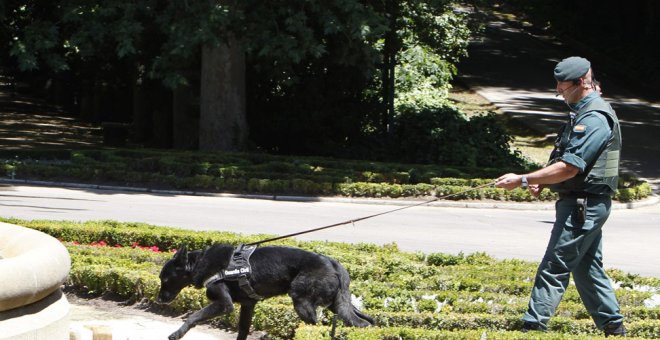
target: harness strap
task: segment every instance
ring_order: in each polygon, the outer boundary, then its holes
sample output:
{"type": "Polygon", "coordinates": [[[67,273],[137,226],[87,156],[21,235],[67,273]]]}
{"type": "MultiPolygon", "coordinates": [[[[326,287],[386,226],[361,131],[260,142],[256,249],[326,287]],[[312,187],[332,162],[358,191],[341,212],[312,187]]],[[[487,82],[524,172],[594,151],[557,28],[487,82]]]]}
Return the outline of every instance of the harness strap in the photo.
{"type": "Polygon", "coordinates": [[[223,276],[219,273],[217,273],[203,282],[203,286],[206,287],[211,284],[217,282],[215,281],[223,280],[223,276]]]}
{"type": "Polygon", "coordinates": [[[263,300],[264,298],[255,292],[251,285],[250,284],[247,275],[243,275],[238,278],[239,287],[251,298],[257,300],[263,300]]]}

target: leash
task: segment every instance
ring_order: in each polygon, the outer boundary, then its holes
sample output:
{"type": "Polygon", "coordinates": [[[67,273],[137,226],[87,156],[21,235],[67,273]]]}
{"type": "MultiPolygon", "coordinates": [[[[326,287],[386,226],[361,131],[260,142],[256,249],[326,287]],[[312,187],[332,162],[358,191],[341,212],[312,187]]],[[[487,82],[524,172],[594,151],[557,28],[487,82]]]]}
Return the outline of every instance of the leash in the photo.
{"type": "Polygon", "coordinates": [[[458,192],[446,195],[416,204],[394,209],[379,213],[345,221],[325,226],[294,233],[276,237],[255,242],[246,244],[248,246],[257,246],[264,243],[271,242],[304,234],[331,228],[343,225],[350,224],[361,221],[380,216],[415,207],[428,204],[440,200],[468,192],[491,186],[495,184],[495,180],[486,184],[474,187],[458,192]]]}

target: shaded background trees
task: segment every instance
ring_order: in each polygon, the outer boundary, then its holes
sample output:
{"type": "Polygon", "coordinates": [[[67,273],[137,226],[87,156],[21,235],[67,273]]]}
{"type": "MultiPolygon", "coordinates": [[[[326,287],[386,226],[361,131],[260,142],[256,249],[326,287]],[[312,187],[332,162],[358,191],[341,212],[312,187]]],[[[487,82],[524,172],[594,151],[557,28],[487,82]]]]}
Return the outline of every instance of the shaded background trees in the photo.
{"type": "Polygon", "coordinates": [[[480,2],[485,6],[500,5],[519,14],[521,18],[531,22],[538,28],[559,38],[578,42],[584,49],[588,49],[593,57],[603,59],[595,61],[601,63],[616,64],[612,68],[618,78],[629,80],[632,86],[638,87],[656,98],[659,89],[655,81],[660,75],[660,51],[656,48],[660,43],[660,3],[652,0],[638,0],[626,2],[610,0],[596,0],[574,1],[564,0],[554,1],[532,0],[514,0],[508,1],[486,0],[480,2]]]}
{"type": "MultiPolygon", "coordinates": [[[[457,61],[466,54],[467,43],[479,27],[456,1],[429,0],[385,1],[356,0],[310,1],[234,1],[168,2],[157,0],[128,3],[116,0],[8,1],[0,9],[1,40],[11,48],[0,59],[6,73],[79,116],[95,122],[119,121],[131,124],[133,142],[147,146],[213,150],[260,150],[274,153],[307,154],[415,162],[488,166],[497,161],[511,162],[507,136],[492,118],[467,119],[448,103],[447,94],[457,61]]],[[[654,54],[639,41],[657,41],[655,14],[658,6],[648,1],[637,1],[623,11],[612,1],[574,5],[570,2],[509,2],[545,29],[569,33],[574,37],[602,47],[607,56],[625,61],[631,69],[641,68],[657,73],[654,54]]],[[[476,3],[490,6],[493,2],[485,0],[476,3]]]]}
{"type": "Polygon", "coordinates": [[[465,53],[469,31],[466,17],[453,12],[452,1],[270,1],[240,1],[165,2],[154,0],[140,2],[69,0],[49,1],[8,1],[3,10],[3,40],[10,46],[9,57],[3,64],[20,80],[31,82],[32,88],[45,89],[52,99],[89,120],[131,122],[135,141],[151,146],[229,150],[245,148],[249,131],[251,146],[273,152],[339,154],[369,135],[383,135],[393,123],[395,95],[418,90],[410,79],[395,84],[395,68],[401,65],[396,55],[417,50],[404,73],[412,73],[411,65],[433,81],[423,86],[437,86],[441,94],[454,70],[449,64],[465,53]],[[215,141],[218,136],[227,136],[223,142],[215,141]]]}

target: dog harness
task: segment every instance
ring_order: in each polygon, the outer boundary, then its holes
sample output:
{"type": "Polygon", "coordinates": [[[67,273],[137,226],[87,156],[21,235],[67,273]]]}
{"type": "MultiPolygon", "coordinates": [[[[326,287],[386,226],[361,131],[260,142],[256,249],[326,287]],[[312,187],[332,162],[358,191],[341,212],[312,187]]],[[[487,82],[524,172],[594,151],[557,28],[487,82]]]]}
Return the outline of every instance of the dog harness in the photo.
{"type": "Polygon", "coordinates": [[[204,286],[207,287],[211,284],[221,280],[228,281],[238,281],[239,287],[251,298],[262,301],[263,297],[257,294],[249,283],[249,278],[252,272],[249,259],[252,254],[257,247],[256,245],[248,245],[242,244],[234,248],[227,268],[223,270],[204,281],[204,286]]]}

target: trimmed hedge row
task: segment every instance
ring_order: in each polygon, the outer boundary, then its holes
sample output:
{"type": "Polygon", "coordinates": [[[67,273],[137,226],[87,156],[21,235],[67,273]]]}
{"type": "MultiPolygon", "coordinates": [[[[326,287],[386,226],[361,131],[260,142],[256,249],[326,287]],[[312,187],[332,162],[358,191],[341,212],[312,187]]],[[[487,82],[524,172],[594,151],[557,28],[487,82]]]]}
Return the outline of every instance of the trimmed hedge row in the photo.
{"type": "MultiPolygon", "coordinates": [[[[70,280],[78,286],[85,286],[88,291],[95,292],[111,291],[131,299],[146,298],[154,302],[156,291],[154,287],[158,286],[157,276],[163,263],[171,257],[171,253],[155,253],[139,249],[78,246],[68,244],[69,251],[74,261],[70,280]],[[151,275],[136,275],[141,271],[151,275]]],[[[353,286],[353,292],[362,295],[364,307],[370,310],[392,311],[408,313],[439,312],[466,313],[520,314],[526,310],[527,298],[519,295],[528,293],[528,284],[523,284],[519,292],[506,292],[511,289],[501,288],[496,292],[481,291],[475,292],[461,290],[460,276],[454,289],[436,290],[416,290],[407,294],[401,294],[401,289],[394,284],[377,282],[365,284],[356,281],[353,286]],[[382,305],[385,298],[400,295],[399,302],[391,298],[388,308],[382,305]]],[[[660,319],[660,308],[646,308],[639,305],[654,293],[625,290],[618,293],[620,302],[630,306],[624,311],[626,317],[660,319]]],[[[559,314],[580,319],[589,319],[576,293],[570,290],[560,308],[559,314]]],[[[197,301],[196,306],[202,304],[204,296],[200,291],[192,290],[183,294],[185,303],[179,305],[175,303],[175,309],[183,311],[193,301],[197,301]]],[[[500,283],[506,284],[505,280],[499,280],[500,283]]],[[[498,286],[495,281],[492,286],[498,286]]]]}
{"type": "MultiPolygon", "coordinates": [[[[419,334],[425,334],[424,330],[434,331],[440,329],[453,331],[468,329],[486,329],[491,331],[512,330],[520,329],[521,325],[520,317],[521,311],[515,311],[506,315],[460,310],[439,313],[421,312],[379,312],[368,309],[379,327],[412,327],[419,334]]],[[[81,287],[91,293],[111,292],[133,300],[142,298],[154,303],[159,285],[157,273],[161,266],[152,267],[153,274],[142,273],[133,268],[109,263],[105,265],[74,265],[68,284],[81,287]]],[[[300,321],[287,298],[268,300],[257,305],[254,321],[254,329],[266,331],[273,338],[291,339],[297,333],[300,321]]],[[[596,335],[600,333],[594,328],[591,320],[587,318],[574,319],[558,316],[552,319],[550,331],[559,333],[596,335]]],[[[200,309],[208,303],[203,291],[190,288],[185,288],[171,306],[174,311],[184,312],[200,309]]],[[[630,333],[655,338],[660,337],[660,320],[655,319],[651,322],[627,322],[630,333]]],[[[222,327],[235,327],[237,311],[217,321],[222,327]]],[[[326,317],[321,319],[326,325],[330,322],[330,316],[326,312],[326,317]]],[[[74,256],[74,262],[81,260],[78,256],[74,256]]],[[[374,334],[371,330],[366,334],[374,334]]]]}
{"type": "MultiPolygon", "coordinates": [[[[390,336],[389,328],[410,330],[410,338],[444,338],[443,331],[459,338],[485,331],[491,337],[514,338],[521,324],[520,316],[525,309],[535,269],[534,264],[518,260],[498,261],[482,253],[465,255],[409,253],[401,252],[394,245],[378,246],[367,244],[354,245],[325,242],[299,242],[288,240],[277,243],[300,247],[335,258],[347,268],[352,279],[351,290],[361,300],[362,308],[378,321],[378,327],[365,330],[343,329],[340,338],[371,339],[373,334],[383,334],[384,340],[390,336]]],[[[142,299],[154,302],[159,285],[158,274],[163,263],[172,256],[171,252],[157,252],[131,247],[152,246],[167,250],[188,242],[190,249],[199,249],[216,242],[235,244],[253,241],[260,236],[244,236],[228,233],[187,231],[141,224],[106,221],[85,223],[0,219],[7,222],[31,227],[48,233],[65,241],[72,258],[72,269],[67,284],[97,294],[111,292],[135,301],[142,299]],[[81,245],[73,242],[93,243],[97,246],[81,245]]],[[[644,301],[660,291],[660,279],[640,277],[610,270],[611,277],[622,287],[617,292],[631,335],[660,338],[660,308],[645,308],[644,301]],[[653,289],[630,289],[630,287],[648,286],[653,289]]],[[[288,297],[278,297],[258,303],[253,328],[266,331],[272,338],[288,339],[302,335],[299,321],[288,297]]],[[[550,322],[551,336],[599,335],[583,307],[577,291],[570,285],[555,318],[550,322]]],[[[201,308],[207,303],[204,291],[186,288],[170,307],[182,313],[201,308]]],[[[235,327],[235,313],[215,321],[225,327],[235,327]]],[[[321,318],[323,324],[329,324],[332,313],[325,312],[321,318]]]]}
{"type": "MultiPolygon", "coordinates": [[[[335,338],[343,340],[368,340],[373,339],[396,340],[463,340],[486,339],[498,340],[525,339],[534,338],[532,339],[544,340],[605,339],[605,336],[591,335],[576,335],[561,333],[549,332],[522,333],[518,331],[495,331],[486,329],[464,330],[426,330],[417,328],[405,327],[353,328],[338,327],[335,332],[335,338]]],[[[302,325],[296,331],[295,340],[311,340],[326,339],[330,338],[331,330],[331,326],[316,326],[302,325]]],[[[639,335],[642,337],[628,337],[632,339],[644,339],[646,335],[639,335]]],[[[652,328],[650,326],[639,323],[640,328],[652,328]]],[[[635,329],[637,325],[631,325],[630,329],[635,329]]]]}
{"type": "MultiPolygon", "coordinates": [[[[515,330],[521,327],[520,315],[524,309],[520,309],[506,315],[469,311],[457,309],[453,312],[430,313],[426,312],[375,312],[369,311],[380,327],[414,327],[417,333],[424,334],[423,329],[431,330],[444,329],[454,331],[464,329],[515,330]]],[[[73,266],[69,284],[79,287],[83,287],[91,293],[112,292],[131,299],[144,298],[151,302],[155,301],[159,283],[157,273],[160,269],[160,265],[151,269],[155,274],[137,273],[135,268],[128,268],[110,264],[104,265],[89,265],[73,266]]],[[[257,307],[254,320],[254,328],[268,332],[271,337],[289,339],[298,332],[300,321],[288,300],[273,299],[260,303],[257,307]]],[[[598,334],[589,318],[573,319],[558,316],[553,319],[550,329],[552,332],[576,334],[598,334]]],[[[177,311],[182,312],[200,309],[208,303],[203,291],[190,288],[185,288],[170,307],[177,311]]],[[[660,322],[656,319],[650,323],[628,322],[630,333],[649,337],[659,337],[660,322]]],[[[217,321],[224,327],[234,327],[238,310],[234,313],[217,321]]],[[[329,316],[323,319],[325,325],[329,323],[329,316]]],[[[74,262],[80,259],[74,256],[74,262]]],[[[370,330],[368,334],[373,334],[370,330]]]]}
{"type": "MultiPolygon", "coordinates": [[[[337,195],[355,197],[443,197],[450,194],[452,200],[483,199],[518,201],[536,201],[526,190],[519,189],[511,191],[490,187],[464,192],[468,189],[492,182],[492,179],[466,179],[478,177],[492,178],[506,172],[530,171],[532,169],[499,169],[399,164],[327,159],[327,158],[277,156],[262,154],[232,153],[210,153],[143,150],[84,150],[72,152],[67,160],[35,159],[22,152],[19,156],[6,157],[0,165],[8,177],[30,179],[62,180],[144,186],[190,190],[221,191],[241,193],[315,195],[337,195]]],[[[626,177],[621,179],[615,199],[625,202],[648,197],[653,191],[648,183],[626,177]]],[[[538,199],[545,201],[557,199],[555,194],[546,189],[538,199]]],[[[44,157],[38,151],[35,156],[44,157]]]]}
{"type": "Polygon", "coordinates": [[[103,240],[110,246],[130,246],[135,243],[146,246],[155,246],[163,250],[172,250],[177,248],[182,244],[188,245],[189,249],[201,249],[216,242],[220,242],[234,245],[257,241],[271,235],[257,235],[243,236],[238,234],[226,232],[212,232],[196,233],[177,228],[161,227],[140,223],[125,223],[113,221],[95,221],[82,223],[76,222],[59,222],[39,220],[35,221],[23,221],[15,219],[4,219],[0,220],[10,223],[22,225],[39,230],[63,241],[89,244],[103,240]]]}

